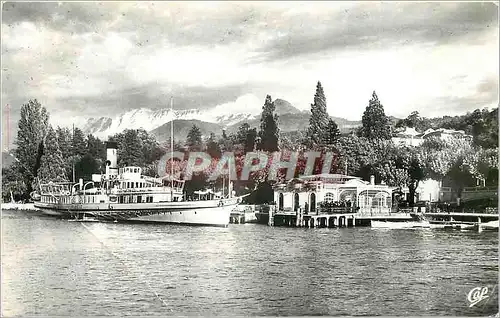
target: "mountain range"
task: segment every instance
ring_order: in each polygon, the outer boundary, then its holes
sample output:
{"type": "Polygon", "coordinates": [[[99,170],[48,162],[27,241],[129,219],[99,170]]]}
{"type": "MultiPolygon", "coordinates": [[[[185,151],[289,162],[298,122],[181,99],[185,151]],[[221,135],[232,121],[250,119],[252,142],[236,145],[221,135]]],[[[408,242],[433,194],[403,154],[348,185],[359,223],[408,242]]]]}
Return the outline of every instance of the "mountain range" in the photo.
{"type": "MultiPolygon", "coordinates": [[[[259,127],[261,112],[253,112],[223,113],[230,110],[217,108],[205,110],[194,109],[186,110],[173,110],[167,109],[155,110],[144,108],[129,111],[119,115],[115,118],[105,117],[91,118],[83,125],[82,129],[85,134],[91,134],[104,140],[110,136],[121,132],[126,129],[145,129],[156,137],[159,142],[164,142],[170,138],[170,122],[174,120],[174,139],[181,140],[185,139],[190,128],[194,125],[199,127],[203,136],[207,136],[212,132],[220,136],[225,129],[228,133],[235,132],[241,124],[246,122],[252,127],[259,127]]],[[[310,110],[301,111],[285,100],[277,98],[274,102],[279,119],[279,127],[283,133],[306,129],[309,123],[310,110]]],[[[347,132],[361,125],[361,121],[350,121],[343,118],[333,117],[342,132],[347,132]]]]}

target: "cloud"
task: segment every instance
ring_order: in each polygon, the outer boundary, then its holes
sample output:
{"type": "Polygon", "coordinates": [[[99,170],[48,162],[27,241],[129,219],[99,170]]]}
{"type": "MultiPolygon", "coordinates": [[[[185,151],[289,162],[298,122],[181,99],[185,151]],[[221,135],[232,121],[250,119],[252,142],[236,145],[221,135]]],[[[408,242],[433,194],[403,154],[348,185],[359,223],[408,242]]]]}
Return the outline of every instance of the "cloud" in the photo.
{"type": "Polygon", "coordinates": [[[342,11],[335,10],[334,3],[320,15],[316,12],[302,12],[288,16],[288,20],[282,21],[276,25],[278,36],[259,50],[266,59],[282,59],[335,49],[342,51],[351,49],[389,49],[395,46],[419,44],[433,44],[465,41],[474,42],[477,34],[488,28],[493,29],[497,27],[498,20],[497,9],[493,3],[459,3],[455,2],[439,3],[390,3],[366,2],[353,6],[342,11]]]}
{"type": "Polygon", "coordinates": [[[84,4],[76,2],[7,2],[3,4],[2,13],[3,23],[9,26],[25,22],[32,22],[54,30],[63,31],[70,33],[80,33],[97,31],[104,26],[105,23],[113,20],[115,16],[116,10],[120,6],[116,3],[104,2],[89,2],[84,4]]]}

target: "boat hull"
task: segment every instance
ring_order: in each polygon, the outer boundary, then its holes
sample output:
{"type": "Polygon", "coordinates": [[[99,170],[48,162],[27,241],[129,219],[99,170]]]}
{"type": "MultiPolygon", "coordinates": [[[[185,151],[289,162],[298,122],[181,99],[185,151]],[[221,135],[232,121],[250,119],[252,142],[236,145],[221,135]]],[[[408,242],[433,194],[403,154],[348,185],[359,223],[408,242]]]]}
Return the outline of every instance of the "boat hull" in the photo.
{"type": "Polygon", "coordinates": [[[238,198],[220,200],[191,201],[156,203],[110,204],[100,203],[83,205],[79,204],[55,204],[37,203],[38,206],[45,214],[70,218],[74,218],[79,214],[89,215],[103,221],[133,222],[154,223],[183,224],[188,225],[202,225],[227,227],[230,220],[230,213],[238,203],[238,198]]]}
{"type": "Polygon", "coordinates": [[[234,206],[223,206],[225,207],[205,208],[170,211],[164,211],[157,213],[147,213],[140,216],[127,218],[119,221],[131,222],[154,223],[162,223],[182,225],[197,225],[214,226],[227,227],[230,220],[230,214],[234,206]]]}

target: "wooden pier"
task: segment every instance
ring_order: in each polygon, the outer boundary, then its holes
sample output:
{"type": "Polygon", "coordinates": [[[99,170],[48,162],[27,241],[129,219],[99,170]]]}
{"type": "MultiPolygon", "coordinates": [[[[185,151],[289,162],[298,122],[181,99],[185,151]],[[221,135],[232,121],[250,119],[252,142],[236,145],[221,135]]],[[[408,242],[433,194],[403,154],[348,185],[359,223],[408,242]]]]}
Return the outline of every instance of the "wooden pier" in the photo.
{"type": "MultiPolygon", "coordinates": [[[[402,222],[409,221],[413,219],[409,212],[387,212],[383,213],[371,212],[354,212],[344,213],[337,211],[336,212],[304,214],[300,210],[295,212],[291,211],[276,211],[278,212],[269,211],[268,226],[306,227],[313,228],[325,227],[329,228],[334,227],[370,226],[372,220],[381,221],[389,221],[402,222]]],[[[455,212],[451,213],[445,212],[440,213],[423,213],[432,223],[438,224],[442,223],[451,224],[480,224],[486,222],[499,220],[499,215],[491,213],[471,213],[455,212]]]]}
{"type": "Polygon", "coordinates": [[[318,214],[304,214],[301,212],[289,212],[282,211],[270,214],[268,225],[273,226],[307,227],[311,228],[326,227],[352,227],[356,225],[355,213],[318,214]]]}

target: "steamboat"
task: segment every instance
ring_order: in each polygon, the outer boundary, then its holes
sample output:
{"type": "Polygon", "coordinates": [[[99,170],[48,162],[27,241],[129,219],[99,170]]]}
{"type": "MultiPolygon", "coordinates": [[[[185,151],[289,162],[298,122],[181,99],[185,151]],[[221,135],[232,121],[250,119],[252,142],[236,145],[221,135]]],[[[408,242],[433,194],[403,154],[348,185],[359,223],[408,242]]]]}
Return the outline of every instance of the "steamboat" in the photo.
{"type": "Polygon", "coordinates": [[[107,157],[105,174],[94,174],[91,181],[84,183],[82,178],[78,183],[53,183],[39,184],[39,192],[31,197],[36,197],[35,206],[45,214],[58,216],[75,220],[94,220],[118,222],[145,222],[216,226],[227,227],[229,223],[231,210],[240,202],[241,197],[234,197],[230,181],[227,195],[223,189],[218,194],[210,189],[206,191],[197,191],[194,198],[187,198],[184,193],[184,181],[167,176],[163,178],[155,178],[142,175],[141,167],[128,166],[121,168],[117,168],[117,144],[113,142],[106,142],[107,157]]]}

